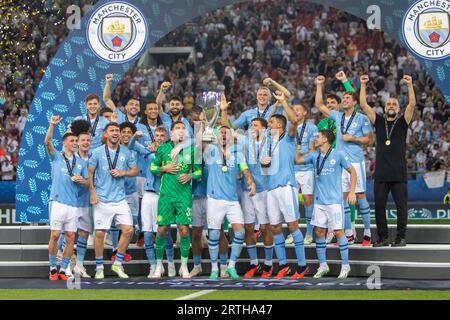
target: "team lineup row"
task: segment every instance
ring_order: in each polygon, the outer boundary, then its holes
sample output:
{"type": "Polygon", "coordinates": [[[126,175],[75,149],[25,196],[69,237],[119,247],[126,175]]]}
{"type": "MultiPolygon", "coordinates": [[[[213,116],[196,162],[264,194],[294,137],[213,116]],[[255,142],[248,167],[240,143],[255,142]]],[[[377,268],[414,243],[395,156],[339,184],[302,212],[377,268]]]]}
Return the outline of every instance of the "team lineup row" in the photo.
{"type": "MultiPolygon", "coordinates": [[[[141,120],[139,100],[131,98],[121,113],[110,98],[111,75],[107,75],[103,98],[107,108],[100,111],[100,98],[93,93],[86,98],[87,116],[77,118],[62,139],[63,151],[57,152],[52,143],[54,127],[62,120],[59,116],[53,116],[44,142],[52,164],[52,182],[49,211],[51,230],[49,245],[50,280],[66,280],[71,274],[70,262],[77,232],[77,261],[73,271],[84,277],[89,277],[83,265],[89,234],[95,232],[96,279],[104,278],[103,256],[105,233],[120,227],[120,240],[115,245],[116,253],[112,270],[121,278],[128,278],[122,265],[135,226],[140,225],[150,266],[149,278],[160,278],[164,273],[163,260],[166,246],[173,241],[169,236],[170,224],[177,223],[181,260],[180,277],[187,278],[201,274],[202,231],[208,228],[208,245],[211,263],[211,280],[219,277],[218,259],[220,250],[222,274],[239,279],[235,266],[245,242],[251,262],[245,278],[261,273],[262,277],[301,279],[310,271],[306,262],[304,244],[312,243],[314,230],[317,255],[320,265],[313,277],[322,277],[330,271],[326,261],[326,230],[335,235],[342,259],[342,266],[339,278],[345,278],[349,275],[348,246],[354,242],[351,211],[356,203],[364,223],[363,246],[371,246],[370,208],[365,195],[365,169],[362,145],[373,143],[371,107],[365,102],[365,85],[369,80],[367,76],[361,76],[360,106],[369,117],[358,112],[358,97],[342,71],[335,76],[343,83],[345,90],[342,98],[328,94],[325,105],[323,98],[324,76],[317,76],[316,105],[325,117],[317,126],[307,120],[308,110],[297,102],[290,107],[291,93],[272,79],[265,79],[256,94],[258,105],[246,111],[232,124],[227,117],[228,101],[223,93],[221,97],[221,117],[215,131],[217,138],[212,144],[201,140],[205,124],[203,109],[194,106],[186,119],[181,113],[183,106],[178,97],[168,98],[168,114],[163,112],[163,102],[170,83],[164,82],[155,101],[147,103],[141,120]],[[293,271],[287,263],[282,223],[286,223],[295,248],[297,267],[293,271]],[[265,258],[262,266],[258,262],[254,224],[259,223],[263,237],[265,258]],[[307,226],[305,238],[299,228],[299,207],[297,195],[300,189],[303,196],[307,226]],[[230,258],[227,264],[228,245],[221,232],[225,219],[233,229],[230,258]],[[66,244],[59,273],[57,269],[56,256],[60,232],[64,232],[66,244]],[[194,260],[194,266],[190,273],[187,266],[191,244],[194,260]],[[275,88],[275,103],[271,105],[270,85],[275,88]],[[241,134],[233,129],[249,127],[249,134],[241,134]],[[278,267],[275,271],[272,262],[273,250],[278,260],[278,267]]],[[[404,76],[409,92],[409,101],[404,116],[408,123],[412,117],[415,101],[411,77],[404,76]]],[[[386,119],[396,118],[400,110],[398,100],[391,97],[385,107],[386,119]]],[[[373,245],[385,245],[381,240],[373,245]]],[[[385,145],[390,143],[389,134],[385,145]]]]}

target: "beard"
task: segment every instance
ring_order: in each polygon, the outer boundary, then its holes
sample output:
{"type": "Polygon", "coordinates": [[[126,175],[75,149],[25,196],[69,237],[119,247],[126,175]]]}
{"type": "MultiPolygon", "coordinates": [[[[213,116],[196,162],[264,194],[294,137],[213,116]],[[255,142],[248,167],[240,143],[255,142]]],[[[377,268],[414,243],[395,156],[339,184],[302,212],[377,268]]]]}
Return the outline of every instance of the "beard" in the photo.
{"type": "Polygon", "coordinates": [[[178,116],[181,112],[181,110],[179,109],[171,109],[170,112],[170,114],[174,116],[178,116]]]}
{"type": "Polygon", "coordinates": [[[388,110],[386,114],[387,114],[388,117],[395,117],[397,114],[397,112],[393,110],[388,110]]]}

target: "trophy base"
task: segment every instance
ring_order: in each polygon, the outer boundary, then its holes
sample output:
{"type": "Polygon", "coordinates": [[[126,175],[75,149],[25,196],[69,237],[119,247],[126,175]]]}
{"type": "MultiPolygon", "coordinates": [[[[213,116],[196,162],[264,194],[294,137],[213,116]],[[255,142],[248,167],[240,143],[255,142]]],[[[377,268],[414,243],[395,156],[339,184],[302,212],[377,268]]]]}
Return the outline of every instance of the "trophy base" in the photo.
{"type": "Polygon", "coordinates": [[[202,138],[202,142],[209,143],[214,143],[218,140],[217,139],[215,135],[203,135],[202,138]]]}

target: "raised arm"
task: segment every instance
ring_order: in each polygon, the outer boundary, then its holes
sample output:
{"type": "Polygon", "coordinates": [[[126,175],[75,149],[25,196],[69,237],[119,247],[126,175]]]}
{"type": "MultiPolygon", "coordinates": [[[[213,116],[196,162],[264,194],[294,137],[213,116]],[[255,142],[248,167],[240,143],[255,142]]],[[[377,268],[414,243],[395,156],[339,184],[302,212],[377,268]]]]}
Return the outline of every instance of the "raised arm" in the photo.
{"type": "Polygon", "coordinates": [[[407,124],[409,125],[412,120],[414,113],[416,105],[416,99],[414,91],[414,89],[412,81],[412,77],[406,74],[403,78],[404,82],[407,84],[408,90],[408,104],[405,110],[404,117],[407,124]]]}
{"type": "Polygon", "coordinates": [[[283,108],[283,109],[287,116],[288,121],[292,123],[297,122],[297,117],[295,113],[291,107],[288,104],[286,97],[283,92],[279,91],[276,91],[274,95],[273,95],[275,99],[280,103],[283,108]]]}
{"type": "Polygon", "coordinates": [[[224,92],[221,93],[220,112],[221,112],[220,117],[220,124],[224,126],[228,126],[229,125],[228,116],[228,107],[229,103],[228,103],[224,92]]]}
{"type": "Polygon", "coordinates": [[[366,96],[366,92],[367,84],[369,81],[369,76],[367,75],[362,75],[360,78],[361,83],[360,96],[360,105],[362,109],[372,124],[374,124],[376,119],[376,114],[375,112],[367,102],[366,96]]]}
{"type": "Polygon", "coordinates": [[[113,79],[113,75],[111,74],[107,74],[105,77],[105,82],[106,80],[105,86],[103,92],[103,100],[106,106],[108,107],[114,112],[116,111],[116,107],[114,103],[111,98],[111,83],[113,79]]]}
{"type": "Polygon", "coordinates": [[[292,95],[291,94],[289,90],[274,80],[270,78],[266,78],[263,80],[263,84],[268,87],[272,85],[276,90],[280,91],[285,95],[286,99],[290,99],[292,95]]]}
{"type": "Polygon", "coordinates": [[[55,150],[54,146],[52,142],[54,130],[54,127],[58,124],[59,124],[62,118],[59,116],[52,116],[50,120],[50,122],[45,138],[44,142],[47,152],[50,156],[54,156],[55,150]]]}
{"type": "Polygon", "coordinates": [[[335,75],[338,80],[341,81],[344,86],[345,90],[346,91],[355,92],[355,91],[350,82],[347,78],[345,73],[344,71],[340,71],[335,75]]]}
{"type": "Polygon", "coordinates": [[[323,89],[325,81],[325,77],[320,75],[316,78],[316,89],[315,104],[316,106],[323,115],[328,118],[329,117],[331,112],[330,111],[326,106],[324,103],[323,98],[323,89]]]}
{"type": "Polygon", "coordinates": [[[167,91],[171,85],[171,83],[166,81],[161,84],[158,94],[156,98],[156,102],[158,106],[159,110],[159,115],[162,116],[164,110],[163,109],[163,103],[165,96],[166,89],[167,91]]]}

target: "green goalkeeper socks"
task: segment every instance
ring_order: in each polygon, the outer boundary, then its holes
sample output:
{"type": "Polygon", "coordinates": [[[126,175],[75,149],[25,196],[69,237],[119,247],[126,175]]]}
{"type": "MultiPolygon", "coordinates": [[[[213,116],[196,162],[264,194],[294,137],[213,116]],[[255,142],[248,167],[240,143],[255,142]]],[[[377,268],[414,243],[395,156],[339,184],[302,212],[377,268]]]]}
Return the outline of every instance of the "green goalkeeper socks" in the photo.
{"type": "Polygon", "coordinates": [[[356,212],[356,206],[351,204],[349,204],[351,212],[351,216],[352,228],[353,229],[355,228],[356,212]]]}
{"type": "Polygon", "coordinates": [[[188,256],[189,258],[189,253],[191,241],[190,235],[189,234],[186,236],[180,236],[180,252],[182,260],[185,259],[187,262],[188,256]]]}

